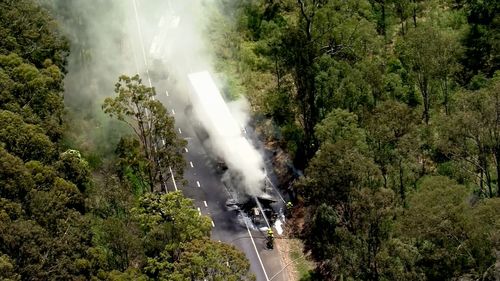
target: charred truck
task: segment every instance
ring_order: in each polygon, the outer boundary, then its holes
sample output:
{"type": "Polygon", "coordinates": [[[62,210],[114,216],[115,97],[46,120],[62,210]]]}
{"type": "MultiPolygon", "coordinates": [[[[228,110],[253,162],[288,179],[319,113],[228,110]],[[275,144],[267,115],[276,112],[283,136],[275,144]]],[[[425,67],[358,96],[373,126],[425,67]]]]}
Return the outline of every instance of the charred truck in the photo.
{"type": "Polygon", "coordinates": [[[186,109],[186,115],[190,118],[197,136],[203,145],[205,150],[213,165],[221,176],[221,179],[232,197],[225,203],[229,211],[243,211],[257,227],[271,227],[276,219],[277,210],[276,201],[272,195],[274,190],[269,184],[262,157],[251,143],[246,135],[246,131],[243,125],[237,123],[217,87],[209,72],[204,71],[189,74],[188,78],[191,88],[189,92],[190,105],[186,109]]]}

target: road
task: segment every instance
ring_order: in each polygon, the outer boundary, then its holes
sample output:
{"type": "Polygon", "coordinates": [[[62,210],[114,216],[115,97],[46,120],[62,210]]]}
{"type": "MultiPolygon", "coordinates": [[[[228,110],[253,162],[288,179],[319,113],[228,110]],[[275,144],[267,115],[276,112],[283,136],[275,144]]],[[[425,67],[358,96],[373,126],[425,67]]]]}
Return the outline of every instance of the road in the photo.
{"type": "MultiPolygon", "coordinates": [[[[265,246],[265,233],[253,227],[250,223],[246,224],[239,211],[227,211],[225,203],[230,196],[221,180],[217,171],[189,123],[177,122],[177,133],[180,127],[181,136],[187,140],[188,144],[186,148],[185,158],[187,163],[184,178],[188,180],[188,185],[184,186],[177,184],[186,196],[193,199],[195,204],[202,214],[209,216],[213,220],[212,240],[227,242],[234,245],[244,252],[251,264],[251,270],[256,276],[258,280],[266,281],[280,271],[283,267],[278,250],[268,250],[265,246]]],[[[175,108],[173,103],[168,100],[177,93],[169,93],[168,97],[160,85],[159,93],[165,93],[158,98],[166,105],[178,120],[186,120],[183,115],[185,111],[181,108],[175,108]]],[[[277,275],[273,280],[287,280],[285,272],[277,275]]],[[[173,184],[169,184],[169,188],[174,189],[173,184]]]]}
{"type": "MultiPolygon", "coordinates": [[[[142,58],[142,63],[136,61],[137,69],[145,69],[143,76],[147,84],[156,88],[157,97],[166,107],[176,120],[176,129],[178,134],[186,140],[188,144],[185,150],[186,169],[183,176],[189,183],[184,186],[178,181],[175,185],[173,181],[167,182],[166,186],[169,192],[179,188],[185,196],[193,199],[196,206],[201,214],[209,216],[212,222],[211,238],[216,241],[223,241],[234,245],[245,253],[250,262],[251,270],[255,275],[258,281],[278,280],[283,281],[287,280],[286,271],[282,271],[283,266],[278,249],[270,250],[265,247],[265,238],[266,234],[247,223],[240,212],[227,210],[225,203],[230,195],[203,147],[193,130],[192,126],[184,115],[184,109],[187,104],[182,102],[188,93],[184,93],[180,90],[171,90],[173,81],[161,80],[153,81],[149,75],[150,71],[146,46],[151,44],[154,38],[144,38],[141,25],[140,12],[136,0],[132,0],[137,24],[138,38],[141,44],[140,54],[134,54],[134,58],[142,58]]],[[[270,182],[274,179],[270,173],[270,182]]],[[[182,89],[186,87],[178,87],[182,89]]]]}

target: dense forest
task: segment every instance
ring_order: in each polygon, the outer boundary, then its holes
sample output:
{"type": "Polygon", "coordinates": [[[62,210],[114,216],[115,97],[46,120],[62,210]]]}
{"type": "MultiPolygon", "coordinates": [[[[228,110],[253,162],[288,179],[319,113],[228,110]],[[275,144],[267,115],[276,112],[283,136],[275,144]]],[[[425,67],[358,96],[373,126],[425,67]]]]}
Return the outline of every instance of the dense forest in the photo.
{"type": "Polygon", "coordinates": [[[294,221],[295,235],[304,241],[305,249],[317,266],[304,280],[500,280],[500,71],[500,1],[470,0],[257,0],[253,1],[221,1],[224,8],[207,32],[218,60],[217,69],[230,77],[229,89],[244,91],[252,104],[257,125],[269,141],[288,152],[297,171],[290,191],[295,194],[294,221]]]}
{"type": "MultiPolygon", "coordinates": [[[[301,280],[500,280],[500,1],[450,0],[216,0],[219,9],[212,9],[211,23],[205,27],[216,70],[227,77],[224,92],[229,96],[245,95],[251,103],[255,127],[270,148],[289,154],[288,174],[281,186],[292,196],[293,206],[286,225],[290,235],[304,241],[304,253],[315,265],[301,280]]],[[[68,56],[76,53],[83,66],[89,59],[87,45],[61,30],[57,19],[63,18],[80,29],[79,15],[58,14],[33,0],[0,0],[0,280],[254,280],[247,258],[233,246],[210,240],[211,219],[198,213],[192,201],[179,192],[160,193],[161,183],[166,179],[165,168],[171,166],[181,182],[185,164],[181,149],[186,143],[174,132],[174,120],[160,102],[154,100],[155,90],[143,84],[139,76],[119,76],[110,86],[109,98],[97,106],[99,112],[79,112],[78,106],[92,99],[83,96],[68,103],[64,82],[68,74],[68,56]],[[106,115],[113,119],[113,142],[89,135],[97,119],[106,115]],[[81,138],[93,145],[82,145],[81,138]]],[[[89,77],[79,77],[81,92],[93,92],[89,77]]],[[[70,1],[53,1],[64,8],[70,1]]]]}
{"type": "Polygon", "coordinates": [[[64,37],[53,16],[32,0],[1,0],[0,5],[0,280],[251,280],[250,266],[244,255],[233,246],[210,240],[211,223],[208,217],[200,215],[191,200],[184,197],[181,192],[161,194],[155,190],[159,171],[167,162],[182,174],[183,161],[180,152],[184,142],[173,132],[173,120],[160,102],[149,99],[155,94],[154,89],[144,86],[139,77],[119,76],[115,93],[107,93],[110,97],[103,105],[104,112],[131,125],[131,129],[124,134],[106,163],[92,156],[90,164],[84,157],[96,151],[80,151],[68,145],[75,142],[67,132],[76,124],[65,109],[63,81],[67,72],[67,57],[78,45],[64,37]],[[168,141],[161,149],[152,149],[152,134],[159,135],[168,141]],[[131,115],[127,108],[133,105],[140,113],[137,120],[126,118],[131,115]],[[143,128],[135,136],[133,128],[143,128]]]}

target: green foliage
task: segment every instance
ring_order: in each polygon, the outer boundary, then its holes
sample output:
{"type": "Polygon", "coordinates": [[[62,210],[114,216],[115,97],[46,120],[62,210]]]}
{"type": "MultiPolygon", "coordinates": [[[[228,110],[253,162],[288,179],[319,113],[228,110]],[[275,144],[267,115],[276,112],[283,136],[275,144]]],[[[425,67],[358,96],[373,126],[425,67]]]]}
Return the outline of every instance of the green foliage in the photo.
{"type": "Polygon", "coordinates": [[[49,136],[53,140],[59,140],[61,136],[62,132],[61,120],[63,112],[63,101],[61,96],[63,75],[57,66],[53,65],[48,59],[41,70],[28,62],[26,62],[15,53],[11,53],[8,55],[0,55],[0,76],[2,76],[1,83],[4,89],[0,97],[2,104],[1,108],[20,114],[29,123],[37,124],[44,128],[49,136]]]}
{"type": "Polygon", "coordinates": [[[182,153],[186,141],[178,137],[174,130],[174,119],[170,116],[161,102],[153,99],[155,92],[154,88],[150,88],[143,85],[139,76],[129,77],[122,75],[119,79],[115,86],[115,93],[119,95],[114,98],[106,98],[102,106],[104,112],[110,116],[126,123],[134,132],[140,143],[141,148],[139,156],[137,153],[137,144],[130,139],[121,141],[117,152],[123,154],[126,149],[133,148],[132,155],[122,155],[122,157],[130,158],[126,161],[135,163],[136,172],[135,176],[140,177],[147,176],[141,181],[149,183],[150,190],[154,191],[155,183],[167,180],[170,174],[164,172],[170,167],[176,172],[178,178],[181,178],[185,164],[182,153]],[[145,164],[138,164],[141,162],[145,164]]]}
{"type": "Polygon", "coordinates": [[[158,271],[158,280],[221,280],[254,280],[254,276],[250,272],[250,265],[243,254],[233,246],[211,240],[205,239],[194,240],[188,243],[183,243],[181,249],[180,253],[173,265],[167,266],[160,260],[156,260],[150,265],[149,270],[158,271]]]}
{"type": "Polygon", "coordinates": [[[145,234],[145,248],[147,256],[156,256],[167,247],[172,251],[178,251],[180,243],[191,240],[208,236],[211,226],[210,221],[207,217],[199,215],[193,204],[192,200],[186,198],[179,192],[172,192],[165,194],[146,193],[140,198],[138,206],[133,209],[134,216],[139,223],[145,234]]]}
{"type": "Polygon", "coordinates": [[[10,111],[0,110],[0,142],[4,143],[6,149],[10,151],[15,155],[26,161],[35,160],[47,162],[53,159],[55,149],[53,144],[45,133],[39,126],[28,124],[23,121],[22,117],[10,111]]]}
{"type": "Polygon", "coordinates": [[[83,193],[87,187],[89,183],[90,175],[90,170],[88,164],[86,160],[82,158],[80,152],[76,150],[69,149],[61,154],[58,161],[54,165],[57,170],[61,175],[62,177],[75,183],[78,188],[83,193]]]}
{"type": "Polygon", "coordinates": [[[249,264],[244,255],[233,246],[209,240],[209,236],[211,228],[210,219],[200,215],[194,206],[192,200],[185,198],[180,191],[164,194],[145,193],[139,200],[138,205],[132,211],[133,215],[143,232],[142,241],[147,260],[144,270],[152,278],[159,280],[183,280],[190,279],[199,280],[203,279],[212,280],[253,280],[249,270],[249,264]]]}
{"type": "MultiPolygon", "coordinates": [[[[436,101],[438,91],[439,83],[447,83],[447,80],[458,70],[457,59],[461,48],[453,34],[449,32],[444,32],[429,24],[423,24],[416,28],[409,30],[406,35],[396,48],[399,56],[405,68],[409,69],[413,80],[418,88],[422,97],[424,107],[423,112],[423,118],[426,124],[429,124],[431,103],[436,101]]],[[[448,99],[446,91],[444,99],[448,99]]]]}
{"type": "Polygon", "coordinates": [[[419,191],[409,197],[409,208],[401,219],[400,230],[403,236],[412,241],[420,253],[421,257],[420,263],[428,280],[441,280],[459,276],[467,273],[477,277],[482,276],[495,260],[492,245],[492,236],[499,232],[498,213],[498,199],[482,202],[473,207],[468,199],[469,193],[466,188],[444,177],[431,177],[423,180],[419,185],[419,191]]]}
{"type": "MultiPolygon", "coordinates": [[[[304,171],[304,176],[293,185],[305,215],[302,237],[318,266],[308,278],[322,280],[443,280],[476,279],[493,280],[498,270],[494,265],[498,239],[490,225],[496,225],[496,214],[492,209],[500,190],[500,152],[498,126],[499,107],[498,68],[498,1],[434,1],[426,0],[404,1],[380,0],[358,1],[315,0],[230,2],[220,0],[223,11],[214,17],[225,25],[215,24],[210,36],[218,63],[232,67],[220,67],[221,71],[240,78],[257,116],[265,116],[266,133],[293,157],[297,168],[304,171]],[[437,174],[446,175],[469,188],[445,189],[438,195],[422,187],[431,183],[424,177],[437,174]],[[483,222],[477,220],[475,213],[486,205],[483,222]],[[455,197],[470,198],[462,203],[450,199],[455,197]],[[456,225],[447,224],[441,229],[448,218],[456,220],[456,225]],[[402,222],[411,217],[415,220],[401,228],[402,222]],[[440,197],[445,205],[451,200],[448,207],[437,206],[440,197]],[[227,12],[231,17],[223,17],[222,12],[227,12]],[[457,243],[455,237],[464,243],[457,243]]],[[[457,184],[444,180],[432,188],[457,184]]]]}
{"type": "Polygon", "coordinates": [[[1,37],[6,39],[0,45],[0,50],[2,54],[13,52],[25,55],[27,59],[33,62],[37,67],[41,67],[47,59],[51,60],[60,68],[65,67],[65,59],[69,49],[68,42],[58,34],[55,21],[49,15],[45,10],[40,8],[36,3],[28,0],[16,1],[10,0],[1,2],[0,10],[3,12],[0,15],[0,22],[2,26],[1,37]],[[23,15],[30,15],[30,18],[23,18],[23,15]]]}
{"type": "Polygon", "coordinates": [[[473,0],[467,2],[464,8],[470,28],[468,33],[464,39],[466,50],[463,58],[465,82],[467,82],[474,76],[482,73],[490,77],[499,69],[500,65],[500,35],[499,37],[500,27],[498,23],[500,18],[500,4],[496,1],[481,1],[473,0]]]}
{"type": "Polygon", "coordinates": [[[10,154],[2,147],[0,147],[0,178],[2,186],[0,190],[0,197],[8,199],[18,201],[23,199],[27,194],[34,186],[34,182],[29,176],[29,172],[24,165],[21,159],[10,154]]]}

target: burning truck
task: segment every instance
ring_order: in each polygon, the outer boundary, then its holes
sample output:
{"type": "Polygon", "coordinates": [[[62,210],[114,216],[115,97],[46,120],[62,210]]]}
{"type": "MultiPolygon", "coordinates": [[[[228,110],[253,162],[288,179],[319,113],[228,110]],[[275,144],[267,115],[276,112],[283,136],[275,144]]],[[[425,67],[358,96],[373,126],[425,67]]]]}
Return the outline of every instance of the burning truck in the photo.
{"type": "Polygon", "coordinates": [[[236,121],[219,91],[209,72],[204,71],[189,74],[188,78],[191,89],[189,93],[190,104],[186,109],[187,116],[190,118],[197,136],[202,143],[206,152],[217,171],[221,176],[221,180],[232,197],[226,202],[227,210],[242,211],[250,217],[256,226],[272,226],[277,216],[276,200],[272,195],[274,190],[269,184],[262,156],[251,143],[246,135],[245,124],[240,124],[236,121]]]}

